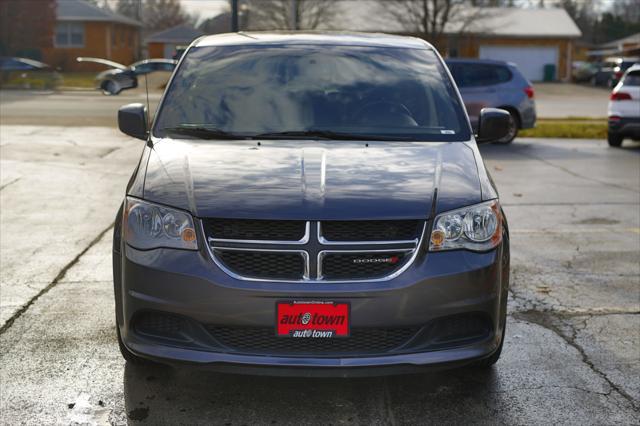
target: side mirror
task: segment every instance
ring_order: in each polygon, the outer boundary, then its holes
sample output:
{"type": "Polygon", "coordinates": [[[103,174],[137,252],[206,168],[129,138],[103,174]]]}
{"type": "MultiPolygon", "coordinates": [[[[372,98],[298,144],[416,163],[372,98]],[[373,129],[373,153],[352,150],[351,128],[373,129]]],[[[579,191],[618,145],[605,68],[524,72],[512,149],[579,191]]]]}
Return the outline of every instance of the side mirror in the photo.
{"type": "Polygon", "coordinates": [[[146,108],[143,104],[137,103],[133,103],[121,107],[118,111],[118,124],[120,131],[128,135],[142,140],[146,140],[148,135],[147,122],[147,113],[146,108]]]}
{"type": "Polygon", "coordinates": [[[480,113],[478,125],[478,133],[476,137],[477,143],[486,143],[498,140],[506,136],[509,132],[510,118],[510,113],[503,109],[491,108],[483,108],[480,113]]]}

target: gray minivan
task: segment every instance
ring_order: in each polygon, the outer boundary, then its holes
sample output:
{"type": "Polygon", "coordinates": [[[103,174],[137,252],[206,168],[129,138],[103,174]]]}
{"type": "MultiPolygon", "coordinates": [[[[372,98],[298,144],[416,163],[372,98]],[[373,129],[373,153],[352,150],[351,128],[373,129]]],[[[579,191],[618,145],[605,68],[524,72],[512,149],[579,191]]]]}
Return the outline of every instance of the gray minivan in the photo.
{"type": "Polygon", "coordinates": [[[447,59],[446,62],[459,89],[473,127],[476,128],[480,111],[484,108],[491,107],[504,109],[510,113],[510,121],[508,135],[495,142],[503,144],[511,143],[517,135],[519,129],[534,128],[536,120],[536,111],[532,84],[526,79],[514,64],[501,61],[489,60],[461,59],[447,59]]]}
{"type": "Polygon", "coordinates": [[[421,39],[373,34],[240,33],[203,37],[193,42],[183,56],[165,92],[152,127],[148,130],[144,105],[132,104],[119,109],[119,127],[124,133],[146,141],[115,220],[113,262],[117,330],[122,355],[130,362],[182,363],[244,373],[311,375],[375,375],[472,364],[488,368],[499,360],[504,338],[509,271],[509,233],[505,215],[477,144],[505,136],[509,113],[488,107],[479,113],[478,135],[473,134],[459,94],[437,50],[421,39]]]}

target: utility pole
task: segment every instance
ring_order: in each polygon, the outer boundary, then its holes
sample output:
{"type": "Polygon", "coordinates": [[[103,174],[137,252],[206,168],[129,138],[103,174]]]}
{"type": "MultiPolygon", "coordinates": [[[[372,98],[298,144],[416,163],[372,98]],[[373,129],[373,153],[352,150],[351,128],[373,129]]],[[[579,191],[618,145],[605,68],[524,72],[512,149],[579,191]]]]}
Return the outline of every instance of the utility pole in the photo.
{"type": "Polygon", "coordinates": [[[239,30],[239,20],[238,1],[240,0],[231,0],[231,31],[234,32],[238,32],[239,30]]]}

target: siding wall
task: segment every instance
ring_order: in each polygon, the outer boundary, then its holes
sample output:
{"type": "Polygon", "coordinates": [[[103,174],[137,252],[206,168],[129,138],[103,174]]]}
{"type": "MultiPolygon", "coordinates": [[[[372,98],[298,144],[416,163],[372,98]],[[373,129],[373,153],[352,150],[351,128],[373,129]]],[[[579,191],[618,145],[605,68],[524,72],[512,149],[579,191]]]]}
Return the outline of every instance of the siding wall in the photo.
{"type": "Polygon", "coordinates": [[[84,22],[84,47],[51,47],[43,50],[43,61],[57,67],[61,67],[63,71],[100,71],[106,68],[98,64],[78,63],[75,57],[84,56],[109,59],[127,65],[135,61],[137,56],[139,40],[139,31],[137,27],[113,23],[95,22],[84,22]]]}

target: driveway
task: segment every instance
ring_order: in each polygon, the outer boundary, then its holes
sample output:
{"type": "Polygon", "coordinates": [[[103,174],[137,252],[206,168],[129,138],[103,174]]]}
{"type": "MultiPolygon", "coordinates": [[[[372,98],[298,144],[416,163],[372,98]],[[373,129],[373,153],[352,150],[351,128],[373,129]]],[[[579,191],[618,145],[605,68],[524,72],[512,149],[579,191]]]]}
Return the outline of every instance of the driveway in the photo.
{"type": "Polygon", "coordinates": [[[4,424],[126,424],[381,424],[454,423],[507,424],[638,424],[640,404],[640,267],[637,261],[640,255],[640,150],[636,144],[622,149],[609,149],[604,141],[518,139],[512,146],[483,146],[482,151],[501,192],[501,198],[510,221],[512,246],[512,283],[505,351],[498,365],[489,371],[466,369],[404,377],[357,379],[294,379],[223,375],[196,369],[141,368],[125,365],[118,352],[115,334],[110,255],[112,220],[142,145],[107,128],[74,128],[2,125],[0,136],[1,253],[0,414],[4,424]]]}
{"type": "Polygon", "coordinates": [[[565,118],[570,117],[603,118],[607,118],[607,109],[609,97],[611,90],[607,88],[573,84],[557,83],[534,83],[537,112],[539,118],[565,118]]]}

